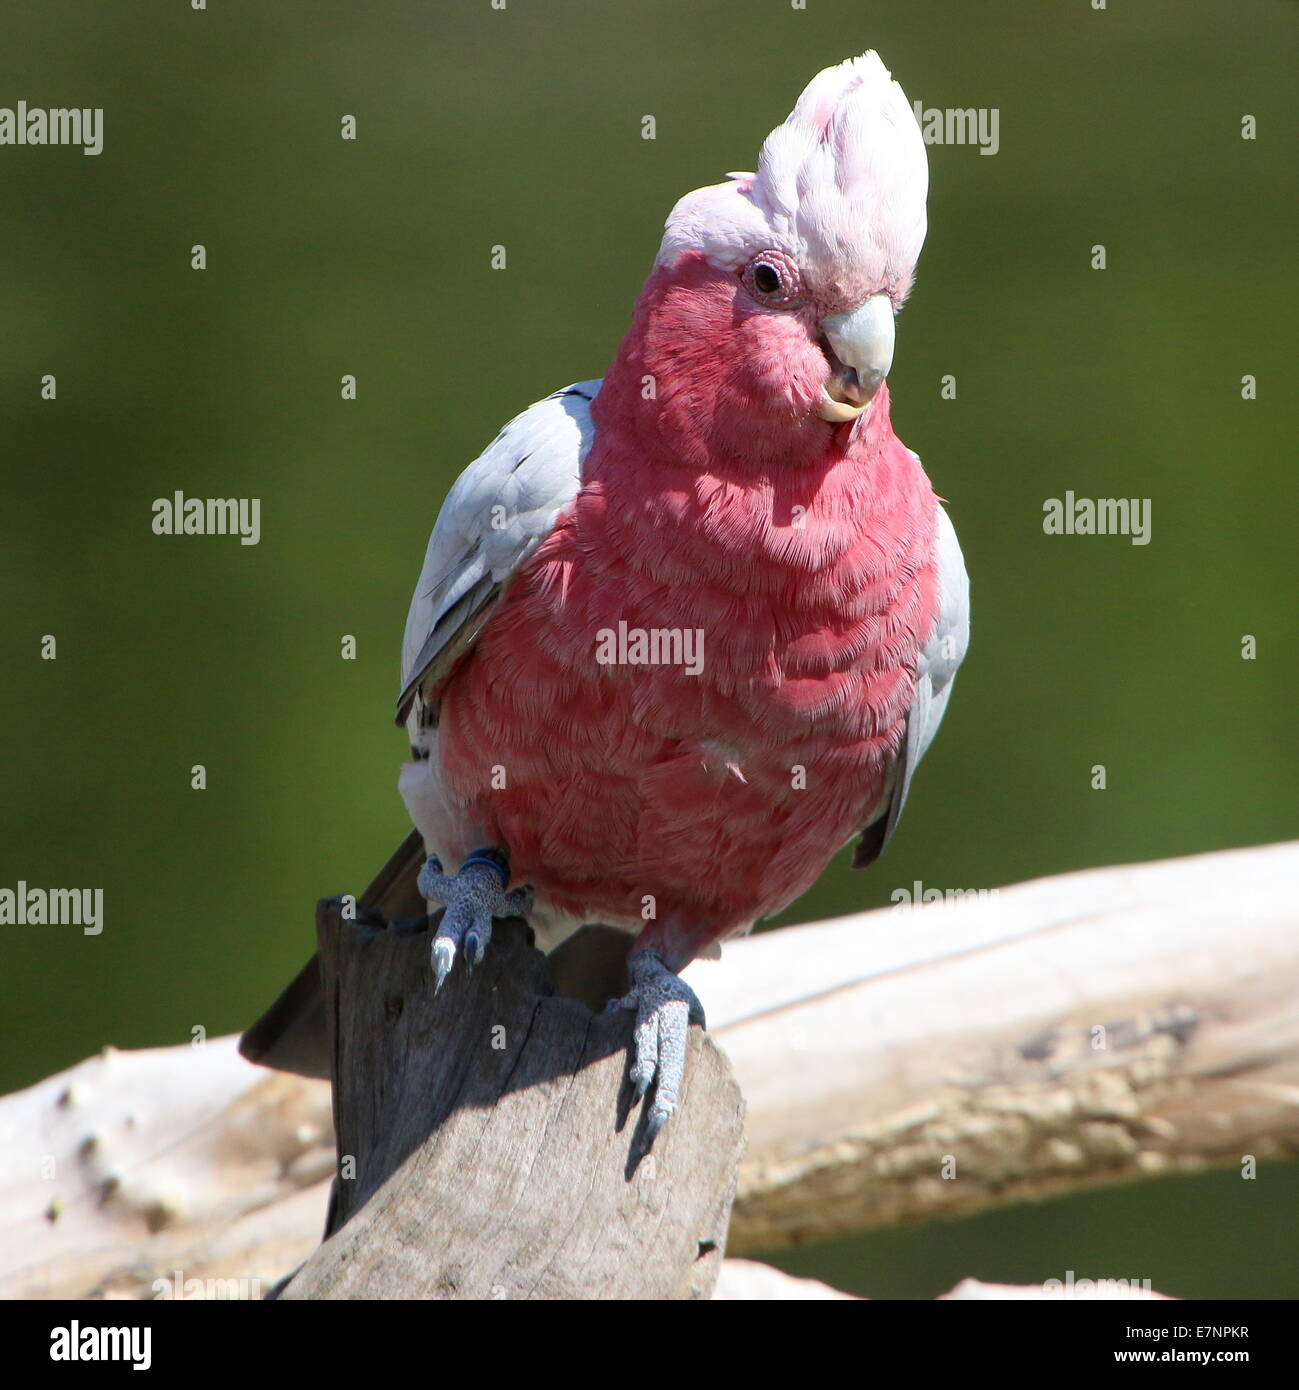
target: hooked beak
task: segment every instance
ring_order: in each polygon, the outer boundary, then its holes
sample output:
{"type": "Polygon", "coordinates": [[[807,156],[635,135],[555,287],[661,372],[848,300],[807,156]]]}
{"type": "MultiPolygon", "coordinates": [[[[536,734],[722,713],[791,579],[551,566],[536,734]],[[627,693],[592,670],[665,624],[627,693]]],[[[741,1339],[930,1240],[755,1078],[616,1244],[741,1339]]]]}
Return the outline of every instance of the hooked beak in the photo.
{"type": "Polygon", "coordinates": [[[888,295],[882,293],[873,296],[853,310],[828,316],[822,321],[823,345],[832,373],[823,385],[818,413],[822,419],[836,423],[855,419],[866,409],[882,384],[892,364],[895,337],[893,305],[888,295]]]}

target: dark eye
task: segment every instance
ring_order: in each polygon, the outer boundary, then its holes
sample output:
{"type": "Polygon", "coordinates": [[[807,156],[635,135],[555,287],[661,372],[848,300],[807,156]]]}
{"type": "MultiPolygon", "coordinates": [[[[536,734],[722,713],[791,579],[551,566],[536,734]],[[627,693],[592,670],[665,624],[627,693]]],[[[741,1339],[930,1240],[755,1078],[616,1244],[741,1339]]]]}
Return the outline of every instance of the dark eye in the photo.
{"type": "Polygon", "coordinates": [[[760,263],[755,266],[753,275],[755,287],[764,295],[772,295],[781,289],[782,283],[779,271],[772,265],[765,263],[760,263]]]}
{"type": "Polygon", "coordinates": [[[759,253],[746,265],[741,273],[742,281],[756,299],[769,306],[780,307],[788,305],[798,298],[801,286],[798,268],[788,256],[778,250],[767,250],[759,253]]]}

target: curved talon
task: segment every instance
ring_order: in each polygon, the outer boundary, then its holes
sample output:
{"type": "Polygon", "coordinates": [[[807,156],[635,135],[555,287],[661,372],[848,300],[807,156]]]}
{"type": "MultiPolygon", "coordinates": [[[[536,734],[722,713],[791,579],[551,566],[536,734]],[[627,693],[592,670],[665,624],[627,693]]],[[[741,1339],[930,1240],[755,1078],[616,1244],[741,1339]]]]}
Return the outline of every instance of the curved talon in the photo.
{"type": "Polygon", "coordinates": [[[426,901],[441,903],[446,907],[431,949],[431,962],[436,976],[435,991],[440,989],[453,968],[457,952],[462,952],[467,970],[481,963],[491,940],[493,917],[527,916],[532,907],[532,890],[527,887],[505,892],[509,877],[508,859],[499,850],[479,849],[466,856],[457,875],[446,876],[437,855],[430,855],[417,878],[418,889],[426,901]]]}
{"type": "Polygon", "coordinates": [[[432,881],[443,877],[441,860],[435,855],[429,855],[417,878],[417,886],[422,895],[427,899],[433,895],[425,889],[432,881]]]}
{"type": "Polygon", "coordinates": [[[433,967],[436,975],[435,992],[440,990],[454,963],[455,953],[455,946],[453,942],[445,938],[440,937],[433,942],[431,955],[433,967]]]}
{"type": "Polygon", "coordinates": [[[692,1022],[705,1023],[702,1006],[692,989],[669,969],[654,949],[634,950],[627,959],[631,988],[627,996],[610,1001],[605,1012],[628,1008],[636,1012],[629,1077],[638,1098],[643,1098],[657,1078],[654,1099],[647,1116],[647,1141],[651,1144],[676,1109],[684,1079],[689,1026],[692,1022]]]}

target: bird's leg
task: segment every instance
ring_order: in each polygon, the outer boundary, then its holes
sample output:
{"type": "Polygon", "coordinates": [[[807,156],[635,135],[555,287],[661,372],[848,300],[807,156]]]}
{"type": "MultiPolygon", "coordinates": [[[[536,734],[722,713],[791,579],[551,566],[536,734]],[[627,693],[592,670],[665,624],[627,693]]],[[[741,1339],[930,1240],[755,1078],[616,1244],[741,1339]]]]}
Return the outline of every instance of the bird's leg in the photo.
{"type": "Polygon", "coordinates": [[[675,1110],[684,1076],[689,1026],[693,1021],[705,1026],[704,1010],[693,990],[670,969],[654,948],[639,948],[628,954],[627,966],[631,987],[627,996],[610,1001],[607,1010],[627,1009],[636,1011],[630,1079],[638,1097],[643,1097],[657,1077],[657,1082],[647,1124],[647,1139],[651,1143],[675,1110]]]}
{"type": "Polygon", "coordinates": [[[526,886],[508,893],[509,869],[505,854],[495,849],[478,849],[466,856],[456,876],[444,875],[439,859],[431,854],[418,877],[418,889],[424,898],[446,906],[432,946],[432,962],[436,975],[436,989],[440,989],[452,967],[458,950],[462,945],[467,965],[471,968],[482,960],[492,935],[493,917],[528,916],[532,905],[532,890],[526,886]]]}

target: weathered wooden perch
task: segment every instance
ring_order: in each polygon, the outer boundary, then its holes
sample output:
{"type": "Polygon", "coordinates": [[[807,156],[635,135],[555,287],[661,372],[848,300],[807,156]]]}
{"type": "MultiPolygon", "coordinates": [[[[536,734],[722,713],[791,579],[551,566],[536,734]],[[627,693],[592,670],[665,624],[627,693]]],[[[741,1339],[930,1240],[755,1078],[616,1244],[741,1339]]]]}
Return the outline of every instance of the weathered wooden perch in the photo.
{"type": "Polygon", "coordinates": [[[741,960],[689,974],[746,1096],[749,1143],[733,1218],[731,1249],[760,1249],[864,1227],[964,1212],[1103,1184],[1299,1152],[1299,849],[1294,842],[1151,863],[1113,866],[1020,884],[982,897],[875,913],[763,935],[744,946],[741,960]]]}
{"type": "MultiPolygon", "coordinates": [[[[746,1097],[748,1139],[728,1244],[733,1254],[1124,1180],[1299,1152],[1299,842],[1148,864],[1115,866],[1008,887],[991,899],[867,913],[729,944],[722,963],[701,962],[687,972],[746,1097]]],[[[270,1283],[308,1258],[319,1243],[334,1155],[326,1084],[249,1066],[228,1037],[204,1044],[95,1056],[0,1103],[0,1297],[151,1296],[151,1281],[173,1277],[270,1283]]],[[[595,1065],[577,1070],[569,1085],[609,1087],[594,1111],[607,1135],[622,1061],[590,1044],[595,1065]]],[[[672,1151],[676,1117],[653,1152],[661,1179],[672,1151]]],[[[696,1092],[706,1051],[692,1056],[690,1105],[696,1092]]]]}
{"type": "Polygon", "coordinates": [[[634,1106],[625,1074],[631,1019],[626,1013],[599,1014],[554,990],[544,957],[529,945],[523,923],[498,923],[486,959],[470,974],[461,962],[435,995],[427,929],[376,928],[342,920],[338,901],[321,903],[317,921],[320,966],[334,1073],[334,1108],[339,1160],[326,1240],[280,1293],[281,1298],[660,1298],[709,1296],[721,1261],[742,1146],[743,1106],[726,1062],[701,1030],[692,1028],[690,1064],[678,1112],[647,1154],[643,1142],[643,1105],[634,1106]]]}

